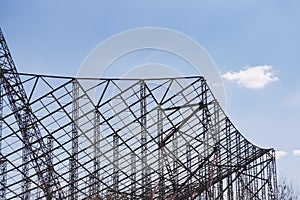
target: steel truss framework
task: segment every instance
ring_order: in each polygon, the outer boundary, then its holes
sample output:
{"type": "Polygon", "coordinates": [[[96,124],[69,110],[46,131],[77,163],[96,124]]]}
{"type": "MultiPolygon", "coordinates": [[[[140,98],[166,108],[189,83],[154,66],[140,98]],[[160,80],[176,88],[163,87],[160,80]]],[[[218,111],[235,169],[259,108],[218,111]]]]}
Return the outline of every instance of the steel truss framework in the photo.
{"type": "Polygon", "coordinates": [[[2,46],[1,64],[0,109],[1,118],[0,127],[0,174],[0,199],[105,199],[247,199],[277,200],[277,187],[274,149],[263,149],[254,145],[244,138],[227,117],[214,97],[203,77],[193,77],[139,80],[135,79],[89,79],[28,74],[20,74],[8,67],[7,58],[2,46]]]}

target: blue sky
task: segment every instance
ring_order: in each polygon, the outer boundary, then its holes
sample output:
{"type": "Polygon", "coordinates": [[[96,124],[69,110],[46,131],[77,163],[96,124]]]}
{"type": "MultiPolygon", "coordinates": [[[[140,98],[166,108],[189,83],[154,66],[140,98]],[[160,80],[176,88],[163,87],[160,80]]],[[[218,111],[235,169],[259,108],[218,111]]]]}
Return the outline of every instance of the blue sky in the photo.
{"type": "Polygon", "coordinates": [[[195,1],[159,0],[145,1],[135,0],[119,1],[111,0],[106,2],[93,0],[85,1],[58,0],[46,1],[33,0],[29,1],[7,1],[1,0],[0,25],[4,33],[15,62],[20,72],[38,73],[75,76],[79,67],[84,59],[95,46],[109,37],[122,31],[142,27],[159,27],[172,29],[183,33],[191,37],[204,47],[217,65],[221,75],[228,73],[235,74],[235,80],[239,79],[247,68],[258,66],[272,66],[270,72],[275,79],[261,88],[248,88],[231,80],[224,80],[227,104],[227,114],[239,130],[253,143],[263,147],[273,147],[280,152],[281,157],[277,163],[279,176],[284,176],[295,181],[300,185],[300,152],[295,151],[300,149],[300,132],[298,127],[300,123],[300,69],[299,65],[300,31],[300,2],[295,0],[287,1],[256,0],[242,1],[195,1]]]}

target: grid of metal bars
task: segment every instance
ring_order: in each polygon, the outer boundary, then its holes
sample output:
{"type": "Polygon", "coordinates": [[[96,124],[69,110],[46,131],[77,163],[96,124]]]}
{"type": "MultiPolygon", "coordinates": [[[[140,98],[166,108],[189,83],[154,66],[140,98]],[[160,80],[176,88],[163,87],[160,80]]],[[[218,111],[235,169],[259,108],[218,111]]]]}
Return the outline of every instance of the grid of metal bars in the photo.
{"type": "Polygon", "coordinates": [[[1,170],[1,194],[4,199],[12,199],[23,196],[22,184],[26,181],[30,181],[28,192],[30,199],[42,198],[59,199],[58,193],[69,199],[276,199],[277,191],[274,149],[262,149],[252,144],[243,137],[229,120],[210,91],[203,77],[194,77],[167,79],[132,80],[102,79],[97,80],[18,74],[22,85],[29,96],[28,101],[34,120],[48,149],[47,153],[50,169],[42,173],[54,173],[50,176],[57,181],[50,180],[43,186],[35,169],[33,159],[26,163],[22,160],[24,146],[20,128],[17,123],[9,101],[7,91],[1,86],[2,117],[1,124],[1,166],[5,163],[5,169],[1,170]],[[24,174],[22,170],[24,165],[29,165],[28,174],[24,174]],[[54,194],[49,197],[44,188],[54,194]],[[59,186],[53,186],[59,181],[59,186]]]}
{"type": "Polygon", "coordinates": [[[0,30],[0,183],[0,199],[92,199],[221,199],[238,199],[277,200],[277,182],[274,149],[261,149],[247,141],[226,116],[211,92],[203,77],[195,77],[156,79],[89,79],[28,74],[18,74],[2,33],[0,30]]]}

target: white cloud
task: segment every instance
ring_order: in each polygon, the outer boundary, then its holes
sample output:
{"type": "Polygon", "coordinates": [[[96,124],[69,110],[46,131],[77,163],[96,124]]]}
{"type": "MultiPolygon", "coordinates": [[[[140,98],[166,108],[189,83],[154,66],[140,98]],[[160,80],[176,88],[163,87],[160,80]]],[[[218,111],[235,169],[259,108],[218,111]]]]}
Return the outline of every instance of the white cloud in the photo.
{"type": "Polygon", "coordinates": [[[287,155],[288,153],[284,151],[275,151],[276,160],[277,159],[279,159],[287,155]]]}
{"type": "Polygon", "coordinates": [[[226,79],[234,82],[238,84],[239,86],[247,88],[255,89],[259,89],[263,88],[268,84],[274,81],[280,80],[276,77],[273,69],[272,66],[264,65],[262,66],[258,66],[248,67],[241,70],[237,72],[228,72],[221,76],[226,79]]]}
{"type": "Polygon", "coordinates": [[[299,157],[300,157],[300,150],[293,150],[293,155],[299,157]]]}

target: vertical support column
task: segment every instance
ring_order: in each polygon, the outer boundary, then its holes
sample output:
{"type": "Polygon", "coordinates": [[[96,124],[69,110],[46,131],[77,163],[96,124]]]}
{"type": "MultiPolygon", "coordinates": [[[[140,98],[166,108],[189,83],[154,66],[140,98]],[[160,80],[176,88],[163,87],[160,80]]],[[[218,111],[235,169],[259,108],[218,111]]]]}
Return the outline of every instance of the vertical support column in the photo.
{"type": "Polygon", "coordinates": [[[6,172],[7,164],[5,159],[1,152],[2,148],[2,129],[3,123],[2,119],[3,115],[3,93],[2,88],[3,90],[2,83],[2,77],[0,80],[0,199],[6,199],[6,172]]]}
{"type": "Polygon", "coordinates": [[[47,167],[48,165],[46,180],[46,184],[47,190],[48,190],[50,195],[46,198],[50,199],[55,196],[53,189],[54,184],[53,181],[53,168],[52,170],[53,164],[53,156],[52,152],[53,146],[53,138],[50,134],[47,138],[47,146],[48,154],[50,159],[48,160],[47,161],[47,167]]]}
{"type": "MultiPolygon", "coordinates": [[[[239,173],[236,173],[237,178],[236,185],[236,192],[237,198],[235,199],[242,199],[244,198],[243,193],[243,187],[242,183],[243,179],[242,175],[241,170],[245,170],[240,168],[239,173]]],[[[240,138],[240,135],[237,131],[235,134],[235,140],[236,140],[235,144],[237,149],[236,158],[236,163],[240,163],[241,162],[242,152],[241,148],[242,146],[240,138]]]]}
{"type": "Polygon", "coordinates": [[[0,175],[1,173],[0,180],[0,199],[6,199],[6,180],[7,182],[6,178],[7,166],[7,162],[2,158],[1,157],[0,164],[0,175]]]}
{"type": "MultiPolygon", "coordinates": [[[[221,176],[222,170],[222,166],[220,162],[220,140],[220,108],[218,103],[215,99],[214,104],[214,131],[213,142],[215,146],[217,149],[215,156],[214,165],[215,165],[214,167],[216,171],[216,175],[219,177],[221,176]]],[[[220,200],[223,200],[223,180],[220,180],[217,184],[217,196],[221,197],[220,198],[220,200]]]]}
{"type": "MultiPolygon", "coordinates": [[[[269,199],[275,199],[271,197],[273,196],[272,186],[272,182],[271,169],[271,163],[267,163],[266,166],[267,164],[266,169],[266,177],[265,177],[267,180],[267,184],[265,185],[267,197],[269,199]]],[[[265,156],[264,154],[264,159],[269,159],[265,156]]]]}
{"type": "Polygon", "coordinates": [[[22,196],[22,200],[29,200],[30,198],[30,188],[31,182],[29,176],[29,160],[30,162],[29,153],[29,149],[31,149],[27,146],[26,141],[29,141],[29,136],[30,138],[28,131],[27,122],[24,128],[23,126],[24,131],[23,138],[22,159],[22,170],[23,174],[22,181],[22,191],[23,195],[22,196]]]}
{"type": "MultiPolygon", "coordinates": [[[[265,173],[266,169],[263,168],[265,167],[264,164],[262,164],[260,165],[261,175],[261,180],[266,180],[265,173]]],[[[261,197],[262,199],[266,199],[266,186],[262,184],[264,184],[264,182],[262,182],[261,189],[262,193],[261,191],[261,197]]],[[[265,156],[261,156],[260,159],[260,163],[264,163],[265,162],[264,157],[265,156]]]]}
{"type": "Polygon", "coordinates": [[[272,183],[273,189],[273,199],[278,199],[278,189],[277,180],[276,165],[276,161],[275,150],[273,149],[271,153],[272,157],[271,160],[272,158],[271,166],[272,164],[272,169],[271,169],[273,177],[272,183]]]}
{"type": "Polygon", "coordinates": [[[177,197],[178,189],[178,165],[177,161],[178,155],[178,136],[177,138],[178,133],[176,133],[178,132],[174,133],[172,141],[173,160],[173,168],[174,184],[174,189],[173,187],[175,197],[177,197]]]}
{"type": "Polygon", "coordinates": [[[117,134],[115,133],[113,137],[113,200],[118,200],[119,198],[119,146],[119,139],[117,134]]]}
{"type": "MultiPolygon", "coordinates": [[[[202,110],[203,131],[203,138],[202,136],[203,143],[202,161],[201,162],[209,156],[209,151],[211,147],[210,141],[212,136],[209,134],[211,134],[209,130],[211,127],[210,115],[208,109],[208,94],[207,96],[208,87],[206,83],[204,78],[202,78],[201,81],[201,95],[202,103],[204,104],[204,108],[202,110]]],[[[210,165],[206,163],[203,167],[202,174],[198,174],[201,176],[199,177],[204,177],[202,181],[207,182],[208,187],[205,192],[203,192],[204,199],[211,199],[212,188],[210,185],[210,165]]]]}
{"type": "MultiPolygon", "coordinates": [[[[231,125],[229,119],[226,119],[225,123],[226,129],[225,128],[226,142],[226,147],[227,151],[226,152],[226,156],[227,162],[229,166],[232,166],[232,162],[233,158],[231,157],[233,156],[229,150],[231,149],[231,125]]],[[[227,181],[228,188],[227,191],[227,199],[229,200],[233,200],[233,187],[232,174],[230,174],[229,176],[228,174],[227,181]]]]}
{"type": "MultiPolygon", "coordinates": [[[[253,163],[253,175],[254,177],[258,177],[259,176],[258,171],[259,165],[257,165],[257,160],[254,160],[253,163]]],[[[259,184],[258,180],[259,182],[258,178],[251,178],[254,179],[253,182],[253,191],[255,194],[258,190],[259,192],[259,184]]]]}
{"type": "Polygon", "coordinates": [[[132,152],[131,155],[131,198],[132,200],[135,199],[136,193],[136,157],[135,152],[132,152]]]}
{"type": "MultiPolygon", "coordinates": [[[[245,175],[243,177],[243,190],[244,196],[246,199],[250,199],[251,195],[251,189],[249,184],[250,182],[251,173],[251,169],[248,168],[250,167],[252,163],[250,164],[248,165],[250,166],[247,166],[244,172],[245,175]]],[[[251,151],[249,146],[250,146],[247,142],[245,145],[245,151],[243,152],[244,154],[244,158],[249,158],[250,154],[250,150],[251,151]]]]}
{"type": "Polygon", "coordinates": [[[97,196],[100,195],[100,138],[100,116],[99,112],[96,107],[95,109],[94,116],[94,179],[93,194],[97,196]]]}
{"type": "MultiPolygon", "coordinates": [[[[202,119],[200,119],[204,122],[203,127],[203,136],[202,140],[204,141],[204,151],[203,156],[206,157],[208,156],[208,152],[207,137],[208,131],[207,131],[209,123],[208,121],[207,114],[207,86],[205,82],[205,80],[201,80],[201,95],[202,103],[203,103],[205,107],[202,110],[202,119]]],[[[205,169],[204,171],[206,171],[205,169]]]]}
{"type": "Polygon", "coordinates": [[[146,121],[147,123],[146,115],[147,111],[146,106],[147,102],[146,101],[146,86],[144,81],[141,81],[140,86],[140,109],[141,129],[141,157],[142,177],[142,197],[143,199],[147,199],[147,197],[150,197],[151,191],[149,184],[149,168],[147,164],[147,126],[146,121]]]}
{"type": "MultiPolygon", "coordinates": [[[[204,78],[201,78],[201,100],[204,106],[201,113],[201,121],[203,122],[202,129],[203,152],[201,152],[199,153],[198,162],[201,163],[208,155],[207,134],[208,130],[207,108],[207,87],[204,78]]],[[[199,177],[203,177],[202,180],[203,182],[208,180],[208,169],[207,165],[203,165],[203,170],[199,170],[199,177]]],[[[202,193],[202,199],[207,199],[208,193],[208,189],[202,193]]]]}
{"type": "MultiPolygon", "coordinates": [[[[158,199],[164,200],[165,198],[164,177],[164,151],[163,153],[164,146],[162,146],[158,151],[158,161],[159,183],[159,197],[158,199]]],[[[160,105],[157,111],[157,122],[158,144],[162,144],[161,143],[163,140],[163,110],[162,112],[160,105]]]]}
{"type": "MultiPolygon", "coordinates": [[[[186,145],[186,151],[187,167],[188,169],[192,169],[191,166],[191,146],[188,142],[186,145]]],[[[191,189],[192,185],[192,181],[191,178],[187,184],[187,191],[188,195],[187,196],[192,198],[192,191],[191,189]]],[[[190,175],[190,173],[188,170],[187,172],[187,177],[191,176],[190,175]]]]}
{"type": "Polygon", "coordinates": [[[87,182],[86,180],[87,184],[88,192],[88,198],[86,199],[93,199],[94,195],[93,187],[94,185],[94,174],[89,174],[88,178],[87,176],[87,182]]]}
{"type": "Polygon", "coordinates": [[[78,123],[78,117],[79,101],[79,90],[78,83],[76,79],[74,79],[72,85],[72,121],[73,119],[72,126],[72,150],[70,159],[70,163],[69,190],[69,198],[70,200],[74,200],[78,199],[78,191],[77,193],[78,185],[78,169],[77,165],[78,157],[78,133],[77,129],[78,123]]]}
{"type": "Polygon", "coordinates": [[[275,158],[271,155],[264,155],[267,157],[264,159],[268,159],[271,161],[269,162],[268,162],[266,170],[267,170],[267,174],[268,184],[267,182],[268,188],[268,198],[273,199],[275,199],[275,196],[277,196],[277,194],[275,194],[275,188],[273,188],[274,186],[274,162],[275,164],[274,159],[275,158]]]}

